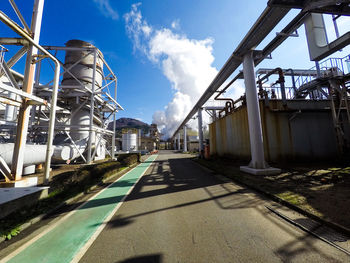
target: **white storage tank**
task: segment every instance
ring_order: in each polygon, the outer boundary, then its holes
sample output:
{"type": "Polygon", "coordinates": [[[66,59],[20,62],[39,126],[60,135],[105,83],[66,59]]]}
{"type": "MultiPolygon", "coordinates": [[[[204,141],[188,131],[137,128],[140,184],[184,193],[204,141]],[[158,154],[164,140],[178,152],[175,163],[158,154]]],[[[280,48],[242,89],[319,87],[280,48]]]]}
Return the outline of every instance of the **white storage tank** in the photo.
{"type": "Polygon", "coordinates": [[[122,150],[125,151],[134,151],[138,150],[137,145],[137,130],[135,129],[123,129],[122,132],[122,150]]]}

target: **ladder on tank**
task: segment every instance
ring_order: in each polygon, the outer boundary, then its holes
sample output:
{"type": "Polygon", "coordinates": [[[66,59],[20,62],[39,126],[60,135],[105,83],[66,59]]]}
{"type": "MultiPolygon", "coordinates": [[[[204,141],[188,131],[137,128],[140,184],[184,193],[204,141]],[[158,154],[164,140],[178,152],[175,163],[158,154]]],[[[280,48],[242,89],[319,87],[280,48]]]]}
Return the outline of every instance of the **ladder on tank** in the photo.
{"type": "Polygon", "coordinates": [[[350,76],[348,73],[348,79],[346,80],[344,79],[340,81],[334,80],[329,80],[329,96],[331,107],[331,111],[332,117],[337,139],[339,153],[341,154],[345,151],[350,149],[350,141],[347,141],[345,136],[346,132],[350,133],[350,100],[349,102],[350,96],[350,76]]]}

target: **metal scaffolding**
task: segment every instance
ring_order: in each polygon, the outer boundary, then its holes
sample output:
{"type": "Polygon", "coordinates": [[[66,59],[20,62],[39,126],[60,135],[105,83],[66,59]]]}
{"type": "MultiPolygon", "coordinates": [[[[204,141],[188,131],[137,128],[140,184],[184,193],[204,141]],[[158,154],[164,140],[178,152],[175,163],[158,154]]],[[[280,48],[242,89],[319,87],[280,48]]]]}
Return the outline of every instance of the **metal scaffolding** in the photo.
{"type": "Polygon", "coordinates": [[[15,118],[11,119],[11,114],[6,110],[8,119],[1,121],[1,134],[4,141],[15,141],[10,168],[0,156],[0,169],[7,181],[19,181],[22,177],[24,155],[27,143],[34,145],[41,145],[46,144],[45,165],[45,182],[48,182],[52,156],[56,147],[53,143],[58,135],[64,136],[70,143],[70,147],[87,163],[91,163],[95,158],[100,147],[105,147],[106,151],[114,158],[115,144],[116,113],[123,108],[117,103],[117,78],[99,50],[93,46],[70,47],[44,46],[39,45],[40,31],[44,0],[34,0],[32,21],[29,27],[14,0],[9,0],[17,19],[21,22],[21,26],[0,10],[0,21],[18,34],[20,38],[0,38],[0,55],[0,78],[4,80],[0,88],[0,104],[18,108],[16,109],[11,108],[11,113],[15,112],[15,118]],[[93,56],[94,60],[91,66],[92,82],[88,85],[76,76],[75,67],[87,56],[93,56]],[[65,65],[60,59],[63,52],[76,52],[85,52],[85,55],[70,65],[65,65]],[[70,123],[74,116],[82,109],[89,112],[89,123],[85,125],[70,123]],[[88,132],[87,146],[82,148],[78,141],[72,139],[70,132],[88,132]],[[11,68],[26,54],[26,62],[23,76],[11,68]],[[8,50],[4,46],[22,46],[11,58],[5,61],[4,52],[8,50]],[[53,61],[53,79],[44,84],[40,81],[44,72],[46,78],[50,75],[44,70],[52,66],[53,61]],[[65,75],[75,80],[74,85],[59,85],[59,82],[65,75]],[[97,72],[102,76],[99,80],[103,85],[97,85],[95,80],[97,72]],[[112,142],[109,150],[105,145],[105,141],[112,142]],[[108,125],[113,121],[113,131],[109,130],[108,125]],[[72,102],[80,107],[72,108],[72,102]],[[48,63],[45,68],[43,63],[48,63]]]}

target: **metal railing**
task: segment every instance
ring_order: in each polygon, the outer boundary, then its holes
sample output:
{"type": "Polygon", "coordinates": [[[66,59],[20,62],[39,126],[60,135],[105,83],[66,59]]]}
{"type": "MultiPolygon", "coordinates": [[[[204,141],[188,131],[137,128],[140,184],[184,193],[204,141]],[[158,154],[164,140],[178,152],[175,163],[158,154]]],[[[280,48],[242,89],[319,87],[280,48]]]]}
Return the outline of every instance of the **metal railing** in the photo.
{"type": "MultiPolygon", "coordinates": [[[[350,73],[350,55],[348,55],[342,58],[329,58],[319,63],[320,76],[323,77],[330,76],[345,75],[350,73]]],[[[296,87],[297,89],[306,84],[316,79],[318,77],[313,75],[312,75],[309,75],[305,76],[299,76],[295,81],[296,87]]],[[[317,70],[316,66],[313,67],[308,70],[317,70]]]]}

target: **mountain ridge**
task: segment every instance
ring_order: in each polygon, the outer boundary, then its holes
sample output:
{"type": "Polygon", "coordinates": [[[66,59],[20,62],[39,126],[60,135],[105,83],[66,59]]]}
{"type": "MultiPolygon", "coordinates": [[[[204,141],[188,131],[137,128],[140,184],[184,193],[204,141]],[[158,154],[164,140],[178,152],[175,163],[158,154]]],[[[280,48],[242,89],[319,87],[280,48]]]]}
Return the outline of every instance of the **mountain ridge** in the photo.
{"type": "MultiPolygon", "coordinates": [[[[117,134],[120,134],[122,129],[125,128],[130,128],[141,129],[143,134],[147,134],[149,132],[150,126],[150,125],[146,123],[136,119],[123,117],[116,120],[116,128],[117,134]]],[[[108,125],[108,129],[111,130],[113,130],[113,122],[110,122],[108,125]]]]}

